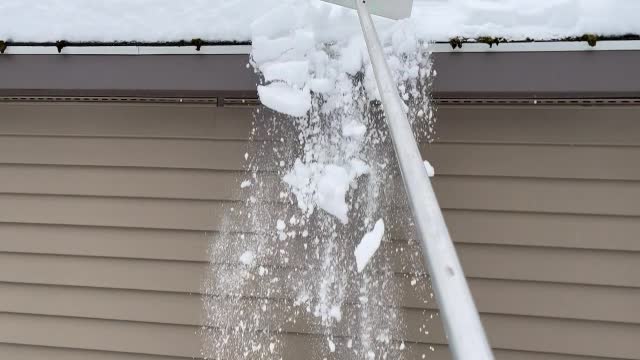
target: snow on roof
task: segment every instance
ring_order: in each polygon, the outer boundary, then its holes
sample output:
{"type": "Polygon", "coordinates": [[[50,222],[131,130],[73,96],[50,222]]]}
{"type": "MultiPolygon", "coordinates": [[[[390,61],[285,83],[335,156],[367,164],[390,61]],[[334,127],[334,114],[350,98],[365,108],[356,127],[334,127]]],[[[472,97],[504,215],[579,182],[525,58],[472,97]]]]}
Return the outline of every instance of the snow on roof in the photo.
{"type": "MultiPolygon", "coordinates": [[[[1,0],[0,5],[0,41],[27,42],[54,42],[60,40],[75,42],[165,42],[198,38],[213,41],[249,41],[252,36],[251,24],[275,6],[311,1],[315,6],[333,7],[328,16],[356,17],[352,11],[313,0],[110,0],[95,1],[78,0],[1,0]]],[[[416,33],[421,39],[444,41],[454,37],[476,38],[482,36],[504,37],[511,39],[553,39],[593,33],[603,35],[640,34],[640,1],[634,0],[415,0],[413,14],[409,20],[416,29],[416,33]]],[[[381,25],[388,20],[376,19],[381,25]]]]}

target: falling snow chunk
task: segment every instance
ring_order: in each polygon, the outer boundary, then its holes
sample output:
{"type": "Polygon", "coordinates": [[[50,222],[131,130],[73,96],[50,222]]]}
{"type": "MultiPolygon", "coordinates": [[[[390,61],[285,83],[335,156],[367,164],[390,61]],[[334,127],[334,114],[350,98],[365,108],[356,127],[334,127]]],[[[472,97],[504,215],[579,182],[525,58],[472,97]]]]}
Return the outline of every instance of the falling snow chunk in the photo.
{"type": "Polygon", "coordinates": [[[330,339],[328,339],[328,343],[329,347],[331,353],[335,352],[336,349],[335,346],[334,342],[330,339]]]}
{"type": "Polygon", "coordinates": [[[253,263],[255,259],[255,254],[251,251],[246,251],[241,255],[239,259],[241,263],[248,266],[252,264],[254,264],[253,263]]]}
{"type": "Polygon", "coordinates": [[[286,223],[282,220],[277,220],[276,227],[277,230],[280,231],[284,231],[286,228],[286,223]]]}
{"type": "Polygon", "coordinates": [[[341,70],[346,73],[350,75],[354,75],[361,71],[363,64],[363,58],[364,40],[358,37],[354,37],[346,47],[342,48],[341,53],[341,70]]]}
{"type": "Polygon", "coordinates": [[[332,306],[330,310],[329,311],[329,316],[334,319],[338,322],[340,322],[342,318],[342,312],[339,306],[332,306]]]}
{"type": "Polygon", "coordinates": [[[246,180],[242,182],[240,186],[242,188],[246,188],[252,185],[252,184],[250,180],[246,180]]]}
{"type": "Polygon", "coordinates": [[[367,130],[366,126],[354,120],[352,120],[343,126],[342,131],[342,132],[345,137],[349,137],[357,139],[361,139],[365,134],[367,130]]]}
{"type": "Polygon", "coordinates": [[[346,194],[350,186],[351,178],[346,170],[342,167],[335,165],[327,165],[321,177],[318,182],[318,206],[330,214],[334,215],[344,224],[348,223],[348,207],[345,200],[346,194]]]}
{"type": "Polygon", "coordinates": [[[424,166],[426,170],[429,177],[434,177],[435,175],[435,170],[433,166],[427,161],[425,160],[424,162],[424,166]]]}
{"type": "Polygon", "coordinates": [[[260,68],[266,82],[281,81],[291,86],[301,89],[305,86],[309,77],[309,61],[287,61],[285,62],[277,62],[266,64],[260,68]]]}
{"type": "Polygon", "coordinates": [[[276,111],[296,117],[301,117],[306,115],[311,106],[311,98],[309,89],[307,88],[300,90],[282,83],[273,83],[265,86],[258,86],[258,92],[261,102],[266,106],[276,111]]]}
{"type": "Polygon", "coordinates": [[[356,248],[354,253],[356,258],[357,271],[362,272],[366,266],[373,257],[378,249],[384,236],[384,221],[380,218],[374,226],[374,229],[370,232],[364,235],[360,243],[356,248]]]}

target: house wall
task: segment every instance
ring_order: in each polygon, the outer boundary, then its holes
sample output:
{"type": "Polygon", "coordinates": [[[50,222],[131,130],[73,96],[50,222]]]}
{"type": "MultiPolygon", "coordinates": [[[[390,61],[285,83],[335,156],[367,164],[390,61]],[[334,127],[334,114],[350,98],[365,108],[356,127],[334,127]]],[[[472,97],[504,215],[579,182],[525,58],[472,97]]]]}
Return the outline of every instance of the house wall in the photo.
{"type": "MultiPolygon", "coordinates": [[[[200,357],[201,340],[198,333],[203,322],[201,283],[208,269],[207,247],[213,235],[221,229],[222,204],[240,199],[236,180],[241,173],[253,108],[196,104],[21,103],[0,103],[0,358],[24,360],[41,359],[177,360],[200,357]]],[[[563,360],[640,359],[640,220],[640,106],[603,106],[441,105],[438,114],[438,142],[423,146],[425,156],[436,168],[435,187],[498,360],[563,360]]],[[[429,359],[449,359],[444,334],[437,321],[432,321],[428,336],[411,330],[407,334],[410,360],[426,351],[429,359]]],[[[402,317],[409,322],[420,322],[436,310],[434,304],[423,305],[410,290],[402,301],[402,317]]],[[[297,350],[287,355],[289,359],[306,358],[304,346],[318,340],[304,333],[290,333],[289,338],[297,350]]]]}

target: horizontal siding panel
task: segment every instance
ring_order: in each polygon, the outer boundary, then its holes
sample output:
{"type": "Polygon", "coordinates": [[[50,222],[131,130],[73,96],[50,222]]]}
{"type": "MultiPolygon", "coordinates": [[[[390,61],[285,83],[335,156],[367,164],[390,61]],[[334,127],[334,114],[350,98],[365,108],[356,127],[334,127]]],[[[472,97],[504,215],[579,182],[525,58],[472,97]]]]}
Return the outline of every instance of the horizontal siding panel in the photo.
{"type": "MultiPolygon", "coordinates": [[[[152,260],[140,260],[0,253],[0,281],[15,283],[44,284],[176,292],[197,293],[201,291],[202,281],[209,275],[209,266],[205,263],[152,260]]],[[[476,279],[480,277],[507,280],[516,280],[520,278],[528,278],[543,284],[539,285],[532,284],[531,289],[542,288],[549,293],[564,294],[565,298],[579,299],[580,294],[590,294],[620,305],[618,311],[626,309],[639,299],[637,286],[612,290],[609,295],[603,288],[580,285],[572,285],[564,289],[560,288],[562,282],[570,281],[573,277],[584,283],[609,283],[602,286],[620,284],[637,283],[637,272],[622,275],[623,280],[609,281],[613,276],[604,275],[594,279],[589,278],[593,271],[586,274],[555,276],[548,270],[542,270],[541,266],[565,269],[577,264],[564,265],[552,262],[541,262],[538,268],[529,264],[533,262],[520,258],[513,261],[504,260],[503,272],[496,271],[500,264],[478,269],[479,265],[470,261],[484,260],[481,252],[473,258],[462,250],[461,255],[467,276],[484,285],[488,280],[476,279]],[[512,265],[518,260],[525,262],[522,266],[512,265]],[[545,280],[556,284],[545,284],[545,280]]],[[[577,308],[565,314],[561,308],[555,312],[546,312],[544,316],[561,316],[570,317],[580,313],[588,319],[596,317],[613,321],[627,321],[615,310],[610,314],[594,308],[594,313],[590,316],[583,308],[577,308]]],[[[398,275],[397,281],[403,287],[406,298],[403,302],[406,306],[421,307],[422,300],[430,297],[420,289],[409,286],[409,278],[398,275]]],[[[250,281],[246,285],[245,295],[263,296],[267,282],[250,281]]],[[[272,293],[278,297],[292,297],[290,290],[283,286],[273,286],[272,293]]],[[[239,272],[237,266],[226,269],[220,265],[214,268],[213,273],[224,277],[225,272],[232,274],[239,272]]],[[[286,278],[290,270],[280,269],[272,269],[269,279],[277,277],[286,278]]],[[[604,266],[616,268],[610,272],[615,275],[630,267],[609,262],[604,266]]],[[[210,280],[205,284],[215,295],[215,281],[210,280]]],[[[529,283],[513,285],[518,289],[526,289],[529,283]]],[[[627,316],[628,321],[637,321],[636,316],[627,316]]],[[[494,307],[488,307],[486,311],[500,311],[494,307]]],[[[505,288],[511,283],[498,283],[505,288]]],[[[527,308],[516,307],[523,312],[527,308]]],[[[490,297],[487,301],[498,301],[490,297]]],[[[500,261],[491,257],[492,261],[500,261]]],[[[421,283],[427,280],[419,279],[421,283]]]]}
{"type": "Polygon", "coordinates": [[[51,166],[0,165],[0,181],[3,193],[59,195],[112,196],[121,197],[147,197],[158,198],[236,200],[240,198],[240,179],[248,177],[242,172],[160,169],[51,166]]]}
{"type": "MultiPolygon", "coordinates": [[[[472,244],[457,244],[456,247],[467,276],[476,278],[505,279],[618,286],[640,287],[640,272],[635,271],[640,260],[640,252],[630,252],[534,247],[472,244]],[[607,272],[602,271],[603,266],[607,268],[607,272]]],[[[405,242],[397,241],[395,242],[385,242],[378,251],[375,261],[390,259],[394,272],[408,274],[423,273],[421,250],[417,244],[409,245],[405,242]]],[[[306,267],[308,261],[304,254],[313,253],[317,249],[312,243],[305,251],[303,241],[292,240],[289,244],[268,250],[272,254],[281,249],[287,254],[286,259],[279,257],[269,257],[256,260],[261,265],[283,267],[306,267]]],[[[224,246],[224,250],[212,256],[220,261],[239,263],[240,256],[248,249],[253,249],[257,246],[248,244],[224,246]]]]}
{"type": "MultiPolygon", "coordinates": [[[[211,200],[240,200],[242,192],[239,182],[248,176],[241,172],[163,169],[41,166],[0,165],[0,178],[3,193],[134,197],[211,200]]],[[[575,213],[610,215],[640,215],[640,182],[600,181],[579,181],[552,179],[537,179],[486,177],[439,176],[435,178],[434,185],[441,204],[444,208],[489,210],[575,213]]],[[[285,187],[276,175],[266,175],[262,178],[269,188],[274,187],[274,191],[266,190],[275,197],[285,187]]],[[[400,178],[388,188],[393,199],[405,195],[400,178]]]]}
{"type": "Polygon", "coordinates": [[[3,118],[0,124],[0,135],[82,136],[125,137],[207,138],[228,140],[232,139],[245,140],[250,133],[253,108],[241,108],[217,107],[213,105],[171,104],[137,104],[59,103],[2,103],[0,107],[0,112],[3,118]]]}
{"type": "Polygon", "coordinates": [[[157,360],[189,360],[194,358],[188,357],[175,357],[159,356],[114,352],[96,351],[67,348],[60,348],[0,343],[0,352],[6,359],[17,360],[32,360],[36,359],[59,360],[157,360]]]}
{"type": "Polygon", "coordinates": [[[194,293],[198,293],[207,268],[206,263],[149,260],[138,260],[107,258],[75,257],[48,255],[33,255],[0,253],[0,281],[26,283],[115,288],[194,293]]]}
{"type": "MultiPolygon", "coordinates": [[[[98,351],[23,345],[0,343],[0,353],[5,354],[12,360],[31,360],[36,359],[59,360],[84,360],[88,359],[97,360],[184,360],[193,358],[159,356],[125,353],[98,351]]],[[[528,352],[498,349],[494,349],[494,354],[497,360],[605,360],[610,358],[556,354],[536,352],[528,352]]],[[[446,346],[435,344],[434,345],[405,343],[405,348],[402,359],[421,359],[423,354],[430,360],[451,360],[451,355],[446,346]]],[[[337,343],[341,339],[336,339],[337,343]]]]}
{"type": "Polygon", "coordinates": [[[194,230],[210,230],[222,217],[224,203],[209,201],[183,200],[139,199],[54,196],[16,195],[0,194],[0,222],[53,224],[70,225],[85,225],[194,230]]]}
{"type": "Polygon", "coordinates": [[[609,360],[612,358],[606,357],[599,357],[576,355],[559,354],[555,353],[539,352],[517,351],[510,350],[494,349],[494,355],[497,360],[609,360]]]}
{"type": "MultiPolygon", "coordinates": [[[[496,360],[609,360],[612,358],[604,357],[597,357],[577,355],[572,355],[542,352],[518,351],[513,350],[497,349],[493,348],[493,352],[496,360]]],[[[407,344],[407,350],[405,359],[409,360],[418,359],[422,359],[422,355],[425,354],[425,359],[432,360],[452,360],[448,347],[444,345],[434,344],[426,352],[416,349],[416,351],[412,351],[411,344],[407,344]]]]}
{"type": "MultiPolygon", "coordinates": [[[[0,251],[11,252],[94,256],[170,260],[181,260],[205,262],[209,260],[208,249],[210,236],[202,232],[178,231],[164,231],[132,229],[74,227],[28,226],[3,223],[0,227],[0,251]]],[[[632,268],[638,253],[601,252],[562,250],[556,254],[554,248],[533,249],[530,253],[530,248],[510,247],[505,248],[512,253],[504,256],[501,246],[494,251],[489,246],[485,252],[483,245],[457,244],[464,257],[466,274],[492,277],[502,274],[518,274],[529,279],[533,276],[538,281],[575,281],[575,273],[579,275],[581,281],[597,281],[606,285],[617,283],[638,273],[634,271],[627,274],[625,269],[632,268]],[[614,274],[610,276],[602,275],[598,267],[590,267],[592,257],[599,262],[604,261],[606,268],[611,268],[614,274]],[[489,272],[485,268],[484,261],[505,264],[489,272]],[[542,267],[554,269],[565,268],[555,275],[552,270],[538,270],[542,267]],[[568,251],[571,255],[566,259],[562,258],[568,251]]],[[[301,242],[294,241],[284,245],[294,262],[303,251],[301,242]]],[[[249,245],[234,247],[225,247],[225,256],[230,259],[239,258],[249,245]]],[[[402,270],[410,264],[405,255],[396,259],[396,268],[402,270]]],[[[405,242],[398,242],[396,246],[387,250],[393,254],[402,253],[398,250],[406,246],[405,242]]],[[[268,263],[282,265],[281,261],[269,261],[268,263]]],[[[418,251],[413,246],[411,251],[418,251]]],[[[628,280],[622,283],[629,284],[628,280]]]]}
{"type": "MultiPolygon", "coordinates": [[[[491,344],[494,348],[524,351],[540,352],[625,359],[636,359],[640,351],[640,345],[635,341],[640,335],[640,326],[623,324],[564,320],[556,319],[487,314],[480,317],[487,332],[491,344]]],[[[440,323],[436,320],[430,323],[428,336],[421,336],[418,331],[414,330],[406,337],[414,341],[423,338],[428,342],[441,343],[445,342],[444,332],[440,323]]],[[[413,314],[407,314],[403,320],[409,329],[419,329],[423,320],[419,312],[413,314]]]]}
{"type": "Polygon", "coordinates": [[[634,146],[640,146],[640,124],[638,120],[640,113],[640,106],[599,106],[595,107],[573,106],[486,106],[456,106],[440,105],[437,112],[438,122],[436,127],[438,142],[493,143],[516,144],[558,144],[634,146]]]}
{"type": "MultiPolygon", "coordinates": [[[[240,208],[241,204],[218,201],[209,201],[174,199],[128,198],[39,195],[0,194],[0,222],[106,226],[192,230],[219,230],[225,213],[224,206],[240,208]]],[[[635,250],[640,246],[632,231],[640,226],[636,219],[631,217],[550,215],[535,213],[520,213],[459,209],[445,209],[444,213],[456,240],[463,242],[493,243],[498,242],[524,242],[532,245],[606,247],[635,250]],[[603,239],[610,241],[612,245],[598,244],[603,239]],[[490,232],[491,236],[475,231],[479,229],[490,232]],[[546,235],[547,239],[537,234],[546,235]]],[[[390,219],[397,222],[392,237],[407,238],[412,228],[406,223],[409,219],[390,219]]],[[[279,205],[273,204],[274,213],[287,212],[279,205]]],[[[628,208],[636,205],[619,205],[628,208]]]]}
{"type": "Polygon", "coordinates": [[[204,314],[202,314],[202,300],[200,294],[149,291],[140,291],[61,286],[0,283],[0,291],[3,299],[0,303],[0,312],[88,318],[146,322],[185,325],[201,325],[204,314]]]}
{"type": "Polygon", "coordinates": [[[586,285],[504,280],[470,279],[469,282],[473,296],[480,311],[486,313],[519,315],[614,322],[632,323],[640,324],[640,312],[636,310],[640,302],[640,289],[605,286],[590,286],[586,285]]]}
{"type": "MultiPolygon", "coordinates": [[[[3,122],[0,126],[0,135],[85,136],[210,138],[215,139],[246,139],[251,130],[251,120],[256,107],[217,107],[213,105],[173,104],[149,104],[47,103],[0,103],[3,122]]],[[[487,143],[612,145],[640,145],[640,125],[636,122],[640,111],[637,107],[598,106],[594,107],[565,106],[561,107],[535,106],[462,106],[440,105],[438,109],[437,141],[446,142],[487,143]]]]}
{"type": "MultiPolygon", "coordinates": [[[[635,341],[640,335],[640,326],[614,323],[589,322],[542,318],[510,316],[506,315],[482,315],[482,321],[492,346],[496,348],[524,351],[590,356],[623,359],[636,359],[640,351],[640,345],[635,341]]],[[[444,333],[439,323],[431,322],[430,333],[426,338],[428,342],[444,343],[444,333]]],[[[415,317],[410,315],[404,319],[409,328],[418,329],[423,321],[417,313],[415,317]]]]}
{"type": "MultiPolygon", "coordinates": [[[[200,338],[196,334],[200,327],[179,326],[99,320],[7,314],[0,314],[0,342],[29,345],[110,351],[183,357],[200,357],[200,338]],[[13,331],[1,325],[11,323],[14,327],[13,331]]],[[[287,350],[282,359],[287,360],[308,359],[310,354],[317,354],[316,349],[327,349],[326,336],[317,336],[287,334],[278,336],[278,345],[287,350]]],[[[339,354],[344,354],[347,350],[343,340],[336,339],[337,352],[325,357],[328,360],[340,359],[339,354]]],[[[414,352],[427,353],[429,345],[410,345],[414,352]]]]}
{"type": "MultiPolygon", "coordinates": [[[[0,341],[12,343],[138,353],[177,356],[199,356],[200,341],[196,333],[200,327],[59,317],[38,316],[2,313],[0,319],[2,324],[12,324],[12,330],[0,325],[0,341]]],[[[501,349],[548,352],[554,353],[593,356],[604,356],[623,359],[632,359],[638,354],[639,346],[634,340],[639,335],[640,327],[623,324],[602,323],[494,315],[485,315],[482,319],[489,334],[492,345],[501,349]]],[[[407,338],[412,341],[443,344],[446,339],[436,317],[431,324],[429,335],[425,335],[418,330],[429,313],[421,311],[406,311],[403,317],[408,329],[407,338]]],[[[291,345],[286,354],[293,359],[296,353],[300,359],[299,346],[304,344],[307,350],[320,345],[324,337],[287,334],[282,337],[286,346],[291,345]]],[[[300,328],[302,323],[295,323],[290,328],[300,328]]]]}
{"type": "MultiPolygon", "coordinates": [[[[491,344],[494,348],[536,352],[541,352],[625,359],[636,359],[640,351],[640,344],[633,340],[640,336],[640,326],[626,324],[593,322],[490,314],[481,315],[482,320],[491,344]]],[[[406,337],[410,341],[420,341],[444,344],[446,340],[443,329],[437,318],[428,323],[429,334],[425,336],[418,330],[424,323],[422,312],[416,310],[413,314],[406,312],[402,320],[410,331],[406,337]]]]}
{"type": "Polygon", "coordinates": [[[637,340],[640,335],[640,326],[615,323],[608,323],[525,317],[516,317],[503,315],[482,316],[483,324],[487,331],[490,343],[496,348],[530,351],[626,359],[637,359],[640,352],[640,344],[637,340]]]}
{"type": "MultiPolygon", "coordinates": [[[[479,278],[537,281],[615,286],[640,287],[640,274],[637,270],[637,265],[640,260],[640,253],[540,248],[462,244],[457,247],[467,276],[479,278]],[[607,268],[606,272],[601,271],[602,268],[607,268]]],[[[175,270],[174,275],[164,280],[174,279],[178,282],[174,286],[184,289],[180,283],[183,277],[198,281],[205,270],[206,262],[149,260],[30,254],[0,253],[0,259],[4,259],[0,267],[7,274],[0,274],[3,281],[46,283],[50,280],[57,284],[121,287],[128,288],[123,284],[137,284],[135,279],[125,277],[121,281],[110,269],[124,267],[139,274],[140,280],[153,275],[155,271],[170,273],[175,270]],[[97,284],[83,282],[83,281],[101,279],[97,284]],[[58,283],[62,281],[74,281],[70,283],[58,283]],[[88,268],[82,273],[83,266],[88,268]],[[108,282],[103,285],[100,281],[108,282]],[[95,272],[95,276],[88,275],[95,272]]],[[[401,257],[399,261],[394,259],[394,267],[398,272],[413,273],[414,268],[410,258],[401,257]]],[[[295,251],[289,255],[292,263],[297,263],[295,251]]],[[[223,261],[228,262],[237,261],[227,256],[223,261]]],[[[141,289],[147,289],[144,281],[138,285],[141,289]]],[[[161,288],[160,290],[174,291],[174,288],[161,288]]],[[[399,253],[393,248],[386,253],[399,253]]],[[[276,261],[268,261],[267,264],[280,264],[276,261]]],[[[298,257],[302,258],[301,252],[298,257]]]]}
{"type": "MultiPolygon", "coordinates": [[[[188,293],[97,288],[51,285],[38,285],[19,283],[0,283],[0,290],[4,298],[0,305],[0,312],[7,312],[150,322],[195,325],[202,324],[201,295],[197,293],[188,293]]],[[[640,324],[640,314],[636,311],[640,298],[640,289],[628,288],[501,280],[468,279],[479,310],[484,313],[517,315],[640,324]]],[[[403,296],[398,303],[403,307],[419,309],[437,309],[435,302],[423,302],[429,297],[424,288],[412,286],[408,278],[398,277],[396,280],[403,296]]],[[[288,290],[285,297],[293,299],[295,294],[288,290]]],[[[356,302],[356,294],[352,294],[349,301],[356,302]]]]}
{"type": "Polygon", "coordinates": [[[207,252],[211,235],[203,231],[158,230],[152,229],[116,228],[81,226],[59,226],[49,225],[0,223],[0,252],[7,252],[112,257],[147,259],[201,261],[208,261],[207,252]]]}
{"type": "MultiPolygon", "coordinates": [[[[78,138],[60,137],[28,137],[0,136],[0,163],[11,164],[34,164],[181,168],[229,170],[243,170],[244,154],[252,151],[245,141],[189,140],[177,139],[78,138]]],[[[438,175],[466,175],[589,179],[640,180],[640,167],[632,166],[640,156],[640,147],[547,146],[522,145],[441,144],[423,145],[423,154],[436,168],[438,175]]],[[[273,168],[272,164],[264,164],[263,170],[273,168]]]]}
{"type": "Polygon", "coordinates": [[[640,263],[640,253],[566,249],[554,249],[535,247],[519,247],[488,245],[467,244],[457,247],[465,272],[469,276],[487,278],[558,282],[619,286],[640,287],[640,273],[637,268],[640,263]]]}
{"type": "MultiPolygon", "coordinates": [[[[595,216],[559,214],[524,213],[454,210],[445,210],[444,214],[449,228],[455,241],[467,243],[536,246],[640,251],[640,239],[635,235],[640,233],[640,221],[633,217],[595,216]]],[[[406,237],[402,230],[395,234],[398,237],[406,237]]],[[[403,229],[410,229],[407,225],[403,229]]]]}
{"type": "Polygon", "coordinates": [[[482,210],[543,212],[560,213],[636,216],[640,215],[640,182],[604,181],[579,181],[547,179],[498,178],[478,177],[459,177],[446,176],[434,178],[434,187],[442,208],[482,210]]]}
{"type": "MultiPolygon", "coordinates": [[[[194,231],[104,227],[0,223],[0,251],[9,252],[37,253],[174,260],[208,261],[207,251],[212,234],[208,234],[204,231],[194,231]]],[[[600,217],[536,214],[448,211],[446,217],[453,237],[458,243],[533,246],[614,250],[640,251],[640,242],[634,234],[640,233],[640,223],[631,218],[600,217]]],[[[213,230],[221,230],[220,221],[213,219],[207,223],[213,230]]],[[[407,237],[401,230],[393,234],[398,238],[407,237]]]]}
{"type": "Polygon", "coordinates": [[[431,145],[423,145],[421,150],[424,158],[430,161],[436,170],[436,174],[445,175],[496,176],[583,179],[640,180],[640,166],[632,166],[639,163],[640,155],[640,147],[607,147],[585,146],[559,146],[476,144],[440,144],[436,143],[431,145]]]}
{"type": "Polygon", "coordinates": [[[0,313],[0,342],[30,345],[110,351],[181,357],[200,357],[200,339],[197,333],[198,327],[177,325],[142,323],[72,318],[40,316],[17,314],[0,313]]]}
{"type": "Polygon", "coordinates": [[[76,138],[70,137],[30,137],[0,136],[0,163],[11,164],[79,165],[98,166],[147,167],[209,169],[226,170],[241,170],[245,161],[243,155],[250,149],[246,141],[187,140],[179,139],[76,138]]]}

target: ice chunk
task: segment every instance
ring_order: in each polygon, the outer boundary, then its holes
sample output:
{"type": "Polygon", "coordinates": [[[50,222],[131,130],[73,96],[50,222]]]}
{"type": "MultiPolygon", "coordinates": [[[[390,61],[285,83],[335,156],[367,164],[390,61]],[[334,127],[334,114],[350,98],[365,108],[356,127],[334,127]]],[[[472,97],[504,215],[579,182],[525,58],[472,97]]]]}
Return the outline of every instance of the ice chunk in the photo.
{"type": "Polygon", "coordinates": [[[352,178],[344,167],[333,165],[327,165],[323,173],[318,182],[318,191],[317,195],[318,201],[318,206],[327,212],[335,216],[344,224],[348,223],[348,207],[345,200],[347,191],[349,190],[350,184],[352,178]]]}
{"type": "Polygon", "coordinates": [[[363,56],[364,42],[362,38],[354,37],[349,43],[346,47],[342,48],[340,55],[341,61],[341,70],[348,74],[353,75],[357,73],[362,69],[363,63],[363,56]]]}
{"type": "Polygon", "coordinates": [[[362,272],[373,256],[374,256],[380,245],[384,235],[384,221],[380,218],[375,224],[372,231],[364,235],[360,243],[356,248],[354,253],[356,258],[357,271],[362,272]]]}
{"type": "Polygon", "coordinates": [[[428,176],[431,177],[435,176],[435,170],[433,166],[427,161],[425,159],[424,164],[424,166],[427,171],[428,176]]]}
{"type": "Polygon", "coordinates": [[[266,106],[276,111],[296,117],[301,117],[306,115],[311,106],[311,96],[308,88],[300,90],[282,83],[274,83],[264,86],[258,86],[258,92],[261,102],[266,106]]]}
{"type": "Polygon", "coordinates": [[[246,251],[241,255],[239,259],[241,263],[248,266],[252,264],[253,264],[254,261],[256,256],[255,255],[252,251],[246,251]]]}
{"type": "Polygon", "coordinates": [[[309,81],[309,84],[310,90],[316,93],[326,93],[333,89],[333,82],[328,79],[324,78],[317,78],[309,81]]]}
{"type": "Polygon", "coordinates": [[[336,349],[335,346],[334,342],[330,339],[328,339],[328,341],[329,349],[331,353],[335,352],[336,349]]]}
{"type": "Polygon", "coordinates": [[[366,126],[354,120],[353,120],[345,124],[342,128],[342,132],[345,137],[349,137],[357,139],[361,139],[365,134],[367,130],[366,126]]]}

